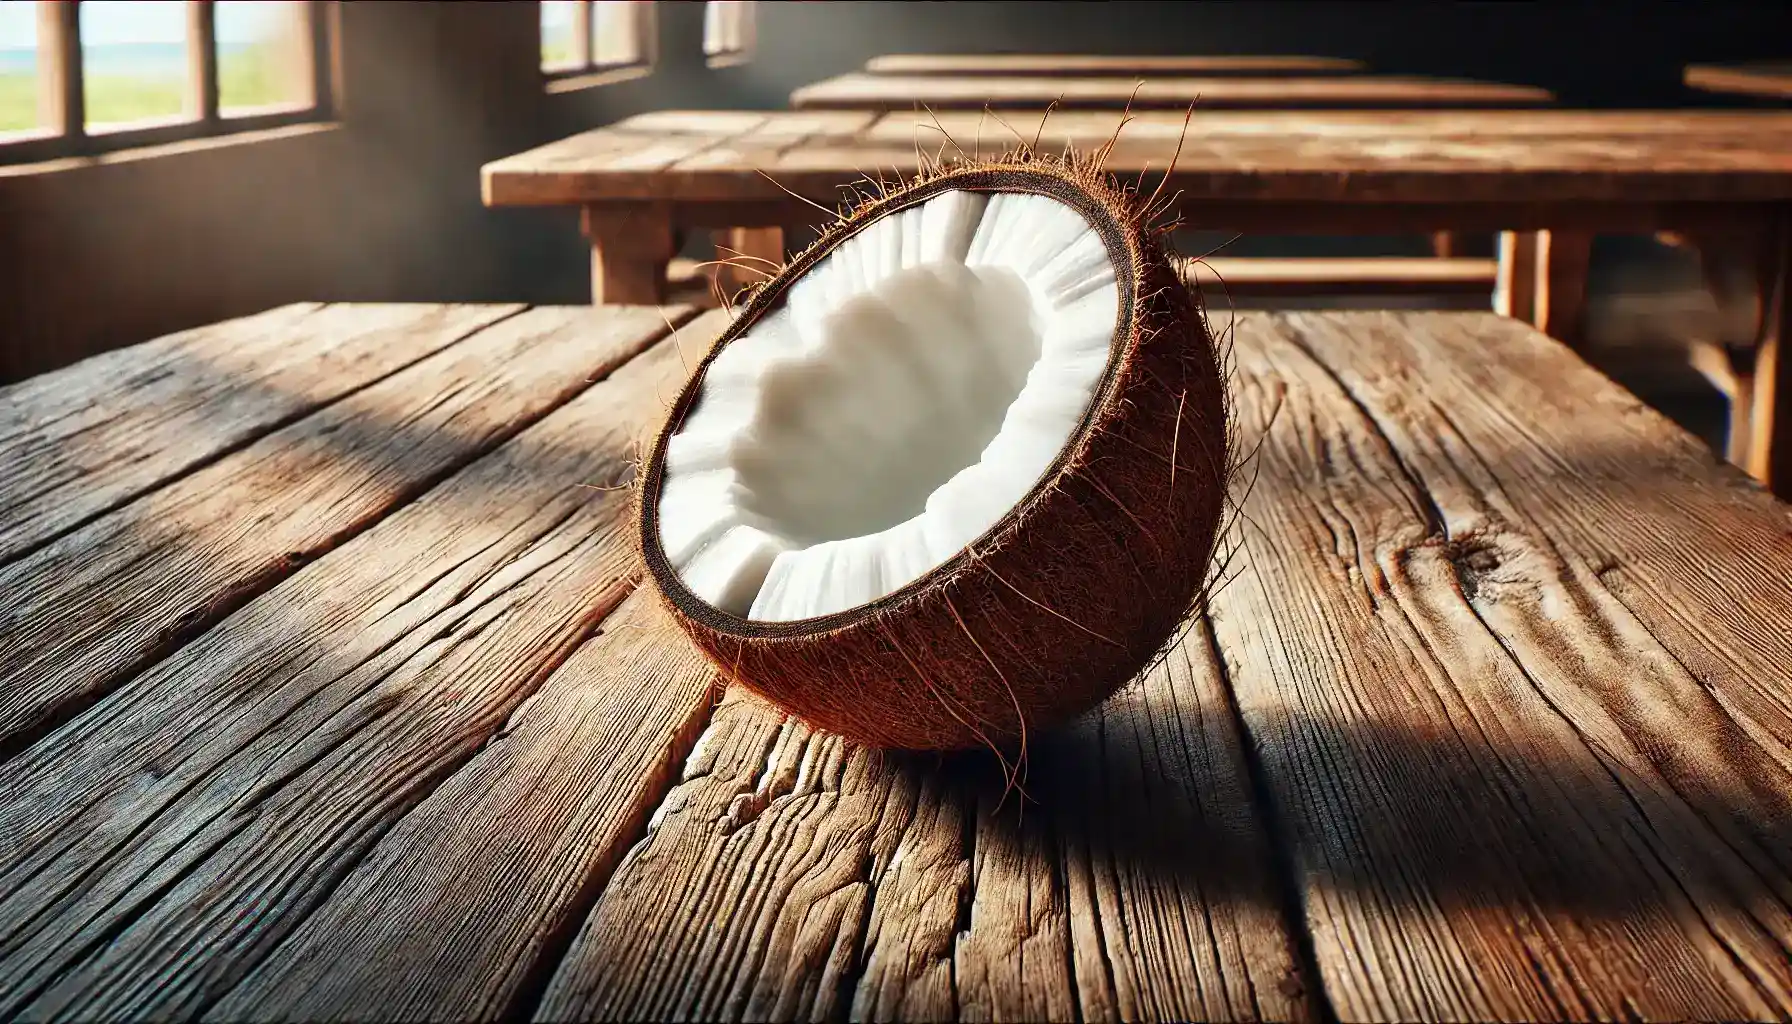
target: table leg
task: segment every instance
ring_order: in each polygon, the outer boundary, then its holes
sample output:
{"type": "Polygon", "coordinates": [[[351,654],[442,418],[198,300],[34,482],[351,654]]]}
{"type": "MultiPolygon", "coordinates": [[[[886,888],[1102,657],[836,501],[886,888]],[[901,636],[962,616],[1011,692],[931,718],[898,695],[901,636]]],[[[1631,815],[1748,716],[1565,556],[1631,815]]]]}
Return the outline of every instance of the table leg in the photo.
{"type": "Polygon", "coordinates": [[[1538,319],[1534,322],[1541,331],[1575,348],[1582,347],[1587,285],[1592,236],[1583,232],[1552,230],[1539,232],[1539,252],[1538,319]]]}
{"type": "Polygon", "coordinates": [[[1499,277],[1495,295],[1495,309],[1501,313],[1525,321],[1573,348],[1581,346],[1587,279],[1592,236],[1581,232],[1549,230],[1534,232],[1503,232],[1500,237],[1499,277]]]}
{"type": "Polygon", "coordinates": [[[1785,347],[1792,342],[1792,300],[1787,291],[1792,287],[1792,217],[1781,217],[1758,265],[1762,312],[1754,377],[1752,432],[1748,453],[1749,471],[1781,498],[1792,500],[1792,359],[1785,347]]]}
{"type": "Polygon", "coordinates": [[[737,228],[718,230],[714,234],[718,260],[731,260],[734,265],[724,264],[718,267],[725,294],[731,297],[741,289],[764,280],[782,268],[785,261],[785,233],[782,227],[763,228],[737,228]]]}
{"type": "Polygon", "coordinates": [[[1434,231],[1430,237],[1431,245],[1434,255],[1438,258],[1451,258],[1457,255],[1460,249],[1456,232],[1449,231],[1434,231]]]}
{"type": "Polygon", "coordinates": [[[583,207],[583,227],[592,249],[592,303],[599,305],[631,304],[662,305],[667,299],[667,266],[675,252],[671,215],[667,209],[649,203],[619,208],[592,206],[583,207]]]}
{"type": "Polygon", "coordinates": [[[1533,324],[1536,319],[1536,293],[1539,244],[1536,232],[1519,232],[1505,231],[1498,235],[1498,270],[1493,301],[1495,312],[1533,324]]]}

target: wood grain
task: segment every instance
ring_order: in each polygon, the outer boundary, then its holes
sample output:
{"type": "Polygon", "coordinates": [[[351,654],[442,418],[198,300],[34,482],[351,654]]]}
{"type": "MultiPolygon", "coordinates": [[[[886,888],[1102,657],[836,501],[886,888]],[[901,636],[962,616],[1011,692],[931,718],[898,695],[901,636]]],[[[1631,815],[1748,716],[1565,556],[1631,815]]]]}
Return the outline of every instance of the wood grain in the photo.
{"type": "Polygon", "coordinates": [[[327,305],[304,303],[201,328],[91,358],[72,367],[0,389],[0,540],[0,562],[5,562],[116,507],[521,310],[521,306],[327,305]]]}
{"type": "MultiPolygon", "coordinates": [[[[1533,110],[1385,111],[1201,111],[1184,127],[1183,113],[1142,112],[1125,128],[1106,165],[1119,175],[1161,174],[1182,141],[1168,188],[1184,191],[1184,210],[1219,215],[1275,204],[1315,204],[1299,215],[1307,220],[1359,208],[1389,220],[1402,208],[1431,203],[1459,221],[1489,203],[1508,221],[1546,203],[1557,218],[1601,204],[1649,204],[1631,214],[1633,220],[1670,217],[1654,208],[1792,201],[1792,115],[1772,112],[1697,111],[1663,112],[1533,110]]],[[[855,133],[840,127],[806,133],[787,145],[734,139],[790,118],[816,117],[819,112],[769,113],[746,128],[716,121],[690,155],[674,160],[657,147],[689,144],[690,134],[607,127],[485,166],[486,200],[490,205],[656,202],[738,204],[766,203],[789,207],[793,224],[816,216],[789,192],[832,208],[844,186],[869,174],[909,173],[920,166],[922,153],[994,155],[1022,140],[1050,149],[1100,146],[1115,134],[1119,112],[1053,111],[1040,133],[1041,112],[887,114],[855,133]]],[[[1441,223],[1431,227],[1465,229],[1481,225],[1441,223]]],[[[714,227],[759,225],[723,222],[714,227]]]]}
{"type": "Polygon", "coordinates": [[[1242,749],[1203,632],[1075,730],[1036,739],[1025,776],[1031,803],[1003,786],[1003,773],[989,756],[933,757],[871,753],[816,734],[751,697],[729,694],[648,833],[617,872],[550,984],[537,1019],[813,1019],[845,1015],[863,1020],[1300,1019],[1312,1013],[1270,870],[1267,843],[1249,793],[1242,749]]]}
{"type": "Polygon", "coordinates": [[[594,304],[660,305],[666,301],[666,267],[675,253],[674,227],[669,210],[662,204],[641,204],[624,209],[591,205],[583,208],[581,227],[591,246],[591,300],[594,304]]]}
{"type": "Polygon", "coordinates": [[[960,75],[1149,76],[1307,74],[1358,72],[1367,69],[1362,62],[1345,58],[1287,55],[1131,55],[1008,53],[1004,54],[892,54],[871,58],[864,67],[868,73],[896,75],[960,75]]]}
{"type": "Polygon", "coordinates": [[[1782,62],[1765,62],[1757,64],[1720,65],[1700,64],[1688,65],[1683,74],[1684,83],[1689,87],[1709,92],[1734,94],[1777,99],[1792,99],[1792,66],[1782,62]]]}
{"type": "Polygon", "coordinates": [[[1217,643],[1285,832],[1326,992],[1340,1018],[1779,1017],[1792,1008],[1792,835],[1787,734],[1765,695],[1787,693],[1785,659],[1727,679],[1682,634],[1692,627],[1723,651],[1732,632],[1792,620],[1787,586],[1785,513],[1654,414],[1540,335],[1490,315],[1295,315],[1246,318],[1237,335],[1239,406],[1247,437],[1268,431],[1247,509],[1246,566],[1213,603],[1217,643]],[[1734,542],[1737,554],[1692,578],[1724,578],[1724,590],[1679,603],[1684,621],[1661,620],[1613,581],[1673,550],[1690,563],[1734,542]],[[1688,502],[1727,510],[1717,522],[1673,507],[1688,502]],[[1744,568],[1742,552],[1773,559],[1744,568]]]}
{"type": "Polygon", "coordinates": [[[531,985],[553,960],[663,795],[710,714],[714,670],[655,609],[653,595],[638,590],[522,705],[472,760],[393,827],[333,893],[262,965],[207,1013],[214,1020],[458,1020],[514,1017],[527,1008],[531,985]]]}
{"type": "Polygon", "coordinates": [[[914,75],[886,76],[852,73],[802,87],[790,94],[792,109],[899,110],[1042,109],[1052,105],[1070,108],[1184,109],[1192,105],[1206,110],[1346,107],[1359,109],[1378,108],[1517,106],[1549,104],[1554,99],[1548,91],[1535,87],[1438,79],[1367,76],[1284,77],[1154,77],[1131,81],[1124,77],[994,76],[914,75]]]}
{"type": "MultiPolygon", "coordinates": [[[[58,732],[0,768],[1,786],[20,797],[0,809],[0,1005],[8,1016],[200,1017],[322,905],[380,839],[483,748],[490,756],[442,797],[449,801],[505,763],[505,732],[540,735],[523,705],[630,591],[636,574],[626,490],[640,428],[683,372],[674,344],[667,340],[357,539],[295,575],[58,732]]],[[[587,309],[585,338],[643,333],[648,310],[607,317],[587,309]]],[[[526,967],[493,962],[494,974],[461,982],[496,1000],[526,967]]],[[[626,819],[630,781],[619,771],[615,792],[591,798],[626,819]]],[[[510,912],[528,918],[527,899],[507,876],[487,898],[524,900],[510,912]]],[[[390,871],[404,851],[390,848],[369,870],[390,871]]],[[[555,886],[579,882],[552,878],[539,910],[551,917],[555,886]]],[[[524,956],[540,935],[513,935],[524,956]]],[[[604,859],[599,851],[565,851],[567,857],[604,859]]],[[[644,723],[640,742],[652,741],[656,726],[644,723]]]]}
{"type": "MultiPolygon", "coordinates": [[[[8,595],[7,614],[0,621],[0,755],[32,741],[151,662],[319,554],[330,549],[574,395],[666,330],[657,310],[636,310],[604,319],[582,310],[540,309],[506,319],[99,519],[0,568],[0,591],[8,595]]],[[[425,344],[440,345],[427,330],[425,344]]]]}
{"type": "MultiPolygon", "coordinates": [[[[542,202],[541,195],[560,197],[568,189],[568,177],[595,171],[645,174],[648,178],[672,164],[757,127],[765,119],[759,114],[734,112],[663,111],[631,117],[599,131],[581,133],[486,165],[481,170],[482,192],[485,205],[515,205],[542,202]]],[[[610,195],[592,198],[626,198],[610,195]]]]}
{"type": "Polygon", "coordinates": [[[690,755],[683,776],[654,814],[649,832],[620,866],[550,982],[535,1019],[813,1019],[843,1012],[849,996],[840,990],[852,969],[876,870],[892,856],[895,837],[913,812],[912,778],[881,769],[865,751],[848,749],[838,738],[817,735],[755,699],[731,690],[690,755]]]}

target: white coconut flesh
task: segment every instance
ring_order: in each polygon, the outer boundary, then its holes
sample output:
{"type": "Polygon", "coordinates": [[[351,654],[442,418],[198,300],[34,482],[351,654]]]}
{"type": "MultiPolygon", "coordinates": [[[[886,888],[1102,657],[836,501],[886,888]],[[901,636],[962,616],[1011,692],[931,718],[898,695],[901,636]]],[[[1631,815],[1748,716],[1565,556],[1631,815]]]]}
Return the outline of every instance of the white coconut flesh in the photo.
{"type": "Polygon", "coordinates": [[[659,506],[660,545],[685,588],[723,612],[758,621],[793,621],[847,611],[883,597],[937,568],[987,531],[1031,491],[1079,428],[1113,353],[1120,298],[1115,268],[1102,238],[1082,214],[1060,200],[1036,194],[984,194],[951,190],[881,219],[841,243],[787,290],[783,303],[723,349],[710,363],[695,401],[666,447],[659,506]]]}

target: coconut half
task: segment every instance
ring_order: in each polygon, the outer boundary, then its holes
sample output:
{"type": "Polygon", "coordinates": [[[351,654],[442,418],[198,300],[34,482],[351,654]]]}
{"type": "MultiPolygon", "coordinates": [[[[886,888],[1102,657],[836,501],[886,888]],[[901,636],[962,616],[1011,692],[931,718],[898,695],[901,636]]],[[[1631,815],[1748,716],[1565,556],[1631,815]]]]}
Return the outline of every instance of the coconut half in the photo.
{"type": "Polygon", "coordinates": [[[752,295],[677,397],[640,473],[640,539],[648,572],[683,628],[727,675],[819,728],[878,746],[941,749],[1005,744],[1091,708],[1134,676],[1170,639],[1204,586],[1224,503],[1229,450],[1222,371],[1196,295],[1186,289],[1138,197],[1082,161],[1025,156],[938,171],[860,206],[752,295]]]}

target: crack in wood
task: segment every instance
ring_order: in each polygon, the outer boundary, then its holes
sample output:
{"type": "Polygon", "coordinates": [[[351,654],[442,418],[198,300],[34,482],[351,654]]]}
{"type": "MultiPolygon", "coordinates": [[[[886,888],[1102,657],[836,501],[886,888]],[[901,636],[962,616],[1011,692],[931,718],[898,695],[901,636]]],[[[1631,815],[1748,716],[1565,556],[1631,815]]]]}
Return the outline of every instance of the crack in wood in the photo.
{"type": "Polygon", "coordinates": [[[1232,679],[1234,666],[1228,662],[1206,614],[1202,614],[1199,634],[1219,675],[1228,713],[1238,734],[1244,741],[1241,746],[1249,795],[1269,839],[1270,874],[1279,905],[1278,910],[1294,949],[1295,972],[1277,980],[1278,991],[1291,1001],[1302,1001],[1313,1010],[1317,1024],[1336,1024],[1340,1019],[1323,979],[1304,892],[1290,852],[1295,849],[1292,830],[1278,804],[1261,760],[1258,738],[1244,717],[1232,679]]]}

